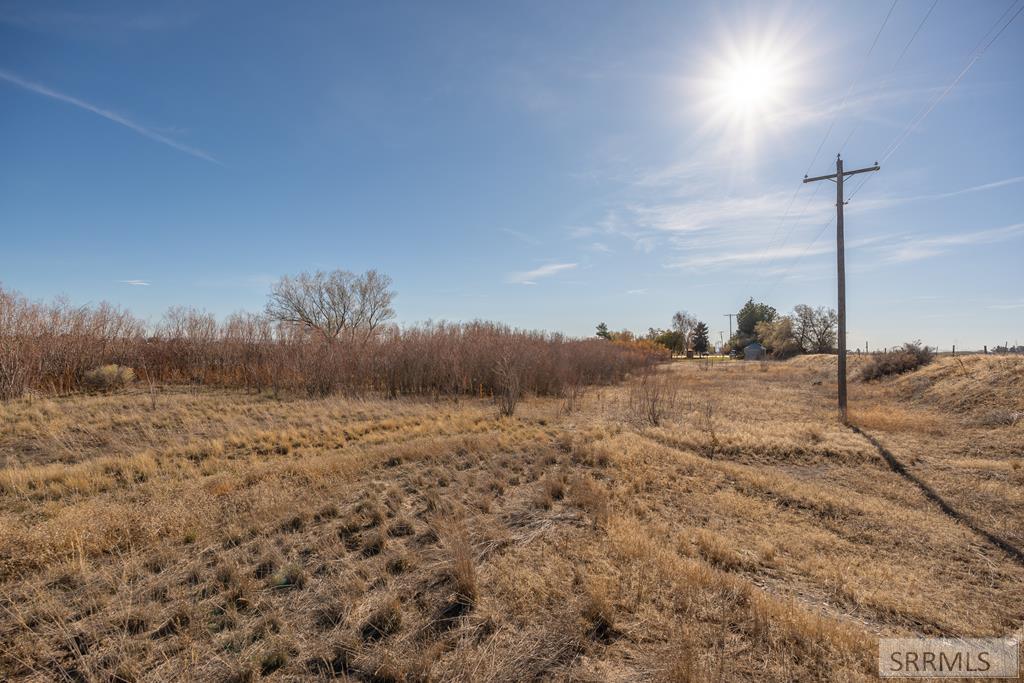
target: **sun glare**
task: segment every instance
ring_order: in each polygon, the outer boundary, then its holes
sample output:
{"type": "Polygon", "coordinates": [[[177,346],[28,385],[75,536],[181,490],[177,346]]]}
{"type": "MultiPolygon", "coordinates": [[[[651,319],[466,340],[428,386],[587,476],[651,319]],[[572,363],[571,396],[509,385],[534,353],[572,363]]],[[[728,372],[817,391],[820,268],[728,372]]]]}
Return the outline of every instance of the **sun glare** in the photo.
{"type": "Polygon", "coordinates": [[[797,108],[798,75],[803,69],[793,57],[799,43],[793,36],[784,41],[778,32],[768,31],[765,35],[740,38],[734,35],[722,40],[714,57],[704,63],[701,76],[696,79],[695,104],[699,109],[700,134],[715,138],[723,150],[740,150],[751,154],[775,132],[783,129],[792,118],[791,114],[797,108]]]}
{"type": "Polygon", "coordinates": [[[770,62],[753,62],[736,64],[725,73],[718,84],[722,100],[731,109],[740,112],[763,107],[768,104],[779,95],[780,86],[778,69],[770,62]]]}
{"type": "Polygon", "coordinates": [[[781,65],[772,59],[763,57],[746,57],[727,65],[713,80],[713,90],[721,113],[742,116],[757,114],[770,114],[771,110],[782,103],[786,86],[781,65]]]}

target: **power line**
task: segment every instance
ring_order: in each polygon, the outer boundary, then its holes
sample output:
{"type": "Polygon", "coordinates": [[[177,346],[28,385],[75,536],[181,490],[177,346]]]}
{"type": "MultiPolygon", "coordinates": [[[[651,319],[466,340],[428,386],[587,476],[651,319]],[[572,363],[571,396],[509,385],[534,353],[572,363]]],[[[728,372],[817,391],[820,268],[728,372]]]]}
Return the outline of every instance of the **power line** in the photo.
{"type": "Polygon", "coordinates": [[[906,139],[935,108],[959,83],[974,65],[1024,9],[1024,3],[1013,15],[983,47],[981,46],[985,39],[1004,18],[1019,0],[1014,0],[993,26],[983,37],[963,68],[954,79],[918,116],[913,119],[904,130],[890,145],[882,155],[882,161],[887,160],[902,144],[906,139]]]}
{"type": "MultiPolygon", "coordinates": [[[[771,260],[766,268],[768,272],[778,259],[779,252],[786,243],[795,228],[803,217],[814,198],[820,189],[821,185],[817,185],[805,203],[798,216],[795,218],[785,236],[776,249],[776,254],[772,256],[771,260]]],[[[805,185],[801,182],[801,186],[805,185]]]]}
{"type": "Polygon", "coordinates": [[[894,63],[892,69],[896,68],[902,60],[911,45],[914,41],[928,19],[937,5],[939,0],[934,0],[923,18],[917,27],[909,40],[894,63]]]}
{"type": "MultiPolygon", "coordinates": [[[[1003,22],[1020,0],[1012,0],[1010,4],[991,27],[986,32],[978,43],[968,56],[967,62],[951,83],[916,116],[908,124],[893,140],[886,148],[880,161],[885,162],[898,150],[910,135],[938,105],[962,80],[973,66],[985,53],[1024,10],[1024,3],[1004,24],[1003,22]],[[995,34],[990,37],[994,30],[995,34]]],[[[860,184],[850,195],[849,200],[853,199],[870,180],[870,176],[864,178],[860,184]]]]}
{"type": "MultiPolygon", "coordinates": [[[[896,59],[881,79],[877,82],[875,88],[870,91],[870,94],[874,94],[880,86],[882,81],[893,73],[901,62],[940,0],[933,0],[931,5],[896,59]]],[[[855,133],[859,130],[861,124],[859,121],[851,130],[844,141],[840,146],[839,153],[843,152],[855,133]]]]}
{"type": "Polygon", "coordinates": [[[773,282],[771,286],[766,292],[764,296],[767,299],[777,286],[791,270],[795,267],[817,242],[825,231],[835,223],[836,219],[834,215],[829,221],[823,224],[813,239],[797,257],[785,268],[777,279],[773,282]]]}
{"type": "MultiPolygon", "coordinates": [[[[806,176],[814,165],[824,145],[827,141],[838,119],[845,109],[848,100],[855,87],[863,76],[866,65],[878,42],[899,0],[893,1],[862,61],[860,70],[850,83],[842,100],[825,133],[817,147],[815,153],[804,174],[806,176]]],[[[803,185],[802,182],[794,192],[789,201],[786,209],[765,247],[754,265],[754,269],[758,269],[763,262],[766,254],[775,243],[776,238],[789,216],[792,206],[803,185]]],[[[795,226],[803,216],[810,201],[810,199],[798,217],[793,221],[779,246],[784,245],[792,233],[795,226]]],[[[769,268],[777,261],[777,256],[770,261],[769,268]]]]}
{"type": "MultiPolygon", "coordinates": [[[[791,210],[796,197],[803,188],[803,184],[797,186],[787,205],[786,209],[776,226],[771,237],[762,251],[754,265],[755,269],[760,267],[769,249],[776,239],[780,230],[784,224],[791,210]]],[[[745,285],[750,283],[751,279],[748,279],[745,285]]]]}
{"type": "Polygon", "coordinates": [[[850,87],[846,89],[846,93],[843,97],[843,101],[839,104],[839,109],[829,124],[824,136],[818,144],[818,148],[814,151],[814,156],[803,175],[810,173],[821,152],[821,147],[823,147],[840,117],[846,108],[846,103],[854,89],[864,75],[864,71],[867,67],[867,61],[882,36],[882,32],[886,30],[886,25],[889,24],[889,17],[893,15],[893,10],[896,9],[896,4],[900,0],[893,0],[893,4],[889,6],[889,11],[884,19],[878,33],[874,35],[874,39],[860,63],[860,70],[855,78],[850,82],[850,87]]]}
{"type": "MultiPolygon", "coordinates": [[[[885,162],[903,143],[916,128],[959,83],[978,60],[999,38],[1024,10],[1024,3],[1019,7],[1005,23],[1003,22],[1020,0],[1013,0],[991,27],[986,32],[968,56],[967,63],[950,84],[916,117],[908,125],[893,141],[886,149],[881,161],[885,162]]],[[[810,250],[832,222],[824,225],[800,255],[787,266],[773,284],[768,293],[772,292],[777,284],[791,271],[810,250]]],[[[937,4],[937,0],[930,8],[891,68],[895,69],[937,4]]],[[[866,174],[864,178],[845,201],[851,201],[869,181],[873,174],[866,174]]]]}

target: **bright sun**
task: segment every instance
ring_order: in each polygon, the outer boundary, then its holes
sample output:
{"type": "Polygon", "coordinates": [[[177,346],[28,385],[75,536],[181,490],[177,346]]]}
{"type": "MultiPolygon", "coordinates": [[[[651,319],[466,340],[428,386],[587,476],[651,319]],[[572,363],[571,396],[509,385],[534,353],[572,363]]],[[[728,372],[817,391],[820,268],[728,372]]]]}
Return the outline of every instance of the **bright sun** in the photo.
{"type": "Polygon", "coordinates": [[[798,74],[801,69],[790,53],[778,40],[762,39],[750,39],[745,41],[727,41],[716,57],[705,63],[702,77],[697,79],[696,104],[701,122],[699,133],[716,138],[723,148],[738,149],[752,153],[769,136],[785,127],[796,104],[798,74]]]}
{"type": "Polygon", "coordinates": [[[744,110],[761,106],[770,100],[777,91],[778,74],[771,64],[752,62],[736,64],[722,79],[719,85],[722,98],[727,102],[729,106],[738,110],[744,110]]]}
{"type": "Polygon", "coordinates": [[[712,82],[713,95],[720,113],[744,118],[756,114],[766,114],[782,102],[786,85],[783,68],[779,63],[767,58],[755,58],[751,57],[737,60],[725,66],[712,82]]]}

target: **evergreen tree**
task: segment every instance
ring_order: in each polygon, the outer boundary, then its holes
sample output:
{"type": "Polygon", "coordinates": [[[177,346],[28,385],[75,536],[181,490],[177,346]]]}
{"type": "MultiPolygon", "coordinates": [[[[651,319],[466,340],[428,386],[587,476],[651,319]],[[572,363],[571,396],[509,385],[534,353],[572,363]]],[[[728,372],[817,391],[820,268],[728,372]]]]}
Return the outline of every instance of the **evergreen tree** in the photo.
{"type": "Polygon", "coordinates": [[[607,340],[611,340],[612,336],[605,322],[600,322],[596,328],[596,336],[603,339],[607,340]]]}
{"type": "Polygon", "coordinates": [[[703,322],[698,322],[693,331],[692,344],[694,351],[702,355],[708,352],[709,342],[708,336],[709,332],[708,326],[703,322]]]}
{"type": "Polygon", "coordinates": [[[777,317],[777,312],[775,308],[766,304],[754,302],[753,298],[750,298],[736,315],[737,330],[730,342],[731,349],[741,349],[755,341],[761,341],[755,329],[758,323],[773,323],[777,317]]]}

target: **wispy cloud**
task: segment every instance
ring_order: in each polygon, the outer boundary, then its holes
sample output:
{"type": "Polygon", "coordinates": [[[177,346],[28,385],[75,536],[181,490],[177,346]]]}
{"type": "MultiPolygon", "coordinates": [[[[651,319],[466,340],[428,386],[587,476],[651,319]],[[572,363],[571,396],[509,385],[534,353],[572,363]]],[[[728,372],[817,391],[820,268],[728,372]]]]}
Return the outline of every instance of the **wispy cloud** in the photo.
{"type": "Polygon", "coordinates": [[[988,190],[1024,182],[1024,176],[1016,176],[1001,180],[987,183],[954,191],[930,195],[911,198],[915,200],[922,199],[935,199],[953,197],[976,192],[988,190]]]}
{"type": "MultiPolygon", "coordinates": [[[[810,201],[805,198],[790,208],[793,192],[770,192],[744,196],[723,196],[700,198],[671,197],[645,201],[637,199],[609,210],[603,219],[588,230],[575,229],[571,234],[579,239],[601,234],[615,235],[630,240],[636,250],[651,254],[659,250],[685,254],[685,258],[677,259],[670,267],[698,267],[703,268],[741,265],[763,260],[796,256],[793,249],[779,243],[778,229],[782,220],[786,216],[786,235],[794,238],[793,244],[805,244],[801,240],[819,232],[821,224],[831,218],[832,208],[827,201],[810,201]]],[[[599,249],[603,242],[591,242],[589,249],[599,249]]]]}
{"type": "Polygon", "coordinates": [[[500,230],[505,233],[517,238],[523,242],[531,245],[538,246],[542,243],[540,240],[526,233],[509,228],[501,228],[500,230]]]}
{"type": "Polygon", "coordinates": [[[900,196],[881,196],[862,199],[851,205],[851,209],[864,211],[884,209],[912,202],[940,200],[994,189],[1014,185],[1024,182],[1024,176],[1015,176],[1009,178],[951,191],[931,194],[900,196]]]}
{"type": "Polygon", "coordinates": [[[602,242],[594,242],[589,245],[590,250],[597,252],[607,253],[611,253],[612,249],[606,244],[602,242]]]}
{"type": "Polygon", "coordinates": [[[578,263],[554,263],[542,266],[533,270],[513,273],[509,275],[509,282],[517,284],[528,285],[535,285],[537,280],[555,275],[562,272],[576,268],[578,263]]]}
{"type": "Polygon", "coordinates": [[[1010,310],[1024,308],[1024,300],[1012,303],[1007,303],[991,304],[986,307],[990,309],[1001,310],[1010,310]]]}
{"type": "Polygon", "coordinates": [[[641,295],[646,294],[648,290],[645,288],[638,289],[632,289],[625,291],[629,295],[641,295]]]}
{"type": "Polygon", "coordinates": [[[145,280],[137,279],[130,279],[128,280],[119,280],[118,283],[126,284],[132,286],[150,286],[151,282],[145,280]]]}
{"type": "Polygon", "coordinates": [[[72,96],[59,92],[41,84],[26,80],[8,71],[0,70],[0,79],[27,90],[81,108],[132,130],[141,135],[195,157],[217,164],[222,165],[220,161],[202,149],[182,144],[151,129],[134,122],[121,115],[72,96]]]}
{"type": "Polygon", "coordinates": [[[891,263],[903,263],[922,260],[946,253],[954,247],[1001,242],[1024,235],[1024,222],[996,228],[977,231],[956,233],[930,238],[910,237],[905,239],[903,243],[895,246],[880,246],[885,252],[885,261],[891,263]]]}
{"type": "MultiPolygon", "coordinates": [[[[651,197],[636,196],[608,210],[604,218],[589,228],[576,228],[570,233],[574,238],[591,240],[598,235],[615,235],[630,240],[636,249],[648,253],[669,253],[665,267],[679,269],[702,269],[757,268],[769,273],[776,264],[787,264],[784,269],[787,274],[796,260],[829,252],[833,249],[829,240],[811,243],[822,231],[822,225],[832,220],[833,206],[821,193],[805,191],[794,198],[792,191],[771,191],[751,195],[687,196],[681,193],[651,197]]],[[[847,244],[851,247],[868,247],[879,254],[875,264],[910,262],[937,256],[957,246],[1001,241],[1021,234],[1020,226],[1013,225],[1001,228],[933,237],[891,233],[847,244]]],[[[857,202],[856,211],[874,211],[910,202],[959,196],[1024,183],[1024,176],[1016,176],[934,195],[866,198],[857,202]]],[[[639,176],[634,187],[660,189],[679,180],[682,188],[693,167],[687,162],[639,176]]]]}
{"type": "Polygon", "coordinates": [[[659,189],[691,186],[695,181],[701,181],[702,187],[707,181],[710,161],[700,159],[696,159],[674,163],[667,166],[652,169],[638,173],[633,180],[633,184],[638,187],[659,189]]]}
{"type": "Polygon", "coordinates": [[[707,268],[711,267],[741,265],[761,262],[763,260],[780,260],[795,259],[803,256],[820,254],[831,251],[833,247],[829,244],[824,243],[809,247],[802,245],[797,245],[756,250],[716,252],[694,255],[667,266],[671,268],[707,268]]]}
{"type": "MultiPolygon", "coordinates": [[[[647,205],[635,205],[630,207],[640,226],[664,232],[677,233],[688,233],[727,228],[744,228],[748,230],[755,230],[766,227],[773,227],[784,214],[793,193],[784,191],[743,197],[722,197],[682,202],[675,202],[647,205]]],[[[802,214],[790,216],[792,220],[799,218],[802,222],[819,223],[831,210],[827,202],[820,202],[810,206],[802,214]]]]}

